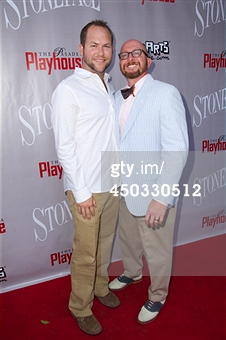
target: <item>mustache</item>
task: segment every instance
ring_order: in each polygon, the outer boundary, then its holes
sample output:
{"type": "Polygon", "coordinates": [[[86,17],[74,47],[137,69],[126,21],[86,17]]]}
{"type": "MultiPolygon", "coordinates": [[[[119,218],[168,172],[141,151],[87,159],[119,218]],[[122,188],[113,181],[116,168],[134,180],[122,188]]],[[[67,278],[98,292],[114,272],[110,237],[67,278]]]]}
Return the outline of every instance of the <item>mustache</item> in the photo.
{"type": "Polygon", "coordinates": [[[137,65],[138,63],[139,62],[131,61],[127,63],[128,66],[133,65],[137,65]]]}
{"type": "Polygon", "coordinates": [[[139,65],[139,63],[134,61],[130,61],[128,62],[123,66],[126,67],[134,65],[139,65]]]}

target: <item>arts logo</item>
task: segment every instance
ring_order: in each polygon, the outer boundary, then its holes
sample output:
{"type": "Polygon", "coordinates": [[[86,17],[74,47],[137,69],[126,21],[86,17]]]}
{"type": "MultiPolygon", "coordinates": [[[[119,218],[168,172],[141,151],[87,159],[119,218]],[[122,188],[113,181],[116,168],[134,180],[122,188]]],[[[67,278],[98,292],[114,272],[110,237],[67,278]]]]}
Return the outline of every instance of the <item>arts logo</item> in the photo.
{"type": "Polygon", "coordinates": [[[0,234],[2,234],[6,233],[6,228],[4,220],[1,218],[0,223],[0,234]]]}
{"type": "Polygon", "coordinates": [[[82,68],[82,59],[78,52],[67,52],[64,47],[56,47],[53,52],[34,52],[30,51],[25,53],[25,59],[26,69],[29,71],[35,70],[38,71],[45,71],[50,76],[53,70],[60,70],[64,71],[69,70],[73,70],[76,68],[82,68]]]}
{"type": "Polygon", "coordinates": [[[220,68],[226,68],[226,50],[225,50],[221,52],[223,53],[217,54],[204,54],[204,68],[216,69],[215,70],[216,72],[219,71],[220,68]]]}
{"type": "Polygon", "coordinates": [[[211,227],[213,228],[219,225],[225,224],[226,220],[226,217],[225,210],[222,210],[217,213],[217,214],[206,216],[205,215],[202,219],[202,228],[207,227],[211,227]]]}
{"type": "Polygon", "coordinates": [[[144,44],[152,60],[168,60],[170,59],[169,55],[170,51],[169,47],[170,43],[169,41],[156,42],[152,41],[145,41],[145,44],[144,44]]]}
{"type": "Polygon", "coordinates": [[[7,280],[6,270],[4,269],[7,267],[0,267],[0,282],[6,282],[7,280]]]}
{"type": "Polygon", "coordinates": [[[213,154],[216,154],[216,152],[226,150],[226,135],[221,135],[218,139],[210,140],[203,140],[202,143],[202,152],[213,152],[213,154]]]}
{"type": "Polygon", "coordinates": [[[64,264],[70,265],[71,261],[72,254],[72,250],[70,249],[68,250],[61,251],[54,253],[50,254],[50,260],[51,266],[59,265],[64,264]]]}
{"type": "Polygon", "coordinates": [[[57,177],[58,179],[62,179],[63,168],[59,165],[58,160],[54,161],[40,162],[38,164],[39,171],[39,174],[40,178],[49,177],[57,177]]]}

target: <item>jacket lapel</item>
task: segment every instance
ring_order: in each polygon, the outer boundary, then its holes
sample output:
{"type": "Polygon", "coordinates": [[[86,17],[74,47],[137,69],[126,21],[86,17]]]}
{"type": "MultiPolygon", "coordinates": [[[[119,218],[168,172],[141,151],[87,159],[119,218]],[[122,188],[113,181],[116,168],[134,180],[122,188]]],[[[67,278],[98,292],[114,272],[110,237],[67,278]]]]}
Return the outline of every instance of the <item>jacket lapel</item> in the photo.
{"type": "Polygon", "coordinates": [[[143,107],[145,103],[145,99],[146,95],[142,90],[140,90],[135,99],[127,120],[126,123],[121,139],[122,142],[132,127],[137,118],[142,110],[143,107]]]}
{"type": "MultiPolygon", "coordinates": [[[[122,142],[130,130],[134,123],[137,118],[142,111],[144,104],[145,106],[146,100],[146,96],[149,91],[150,91],[150,87],[154,85],[153,84],[154,78],[149,74],[143,85],[141,89],[136,96],[132,107],[127,120],[121,139],[122,142]]],[[[116,93],[116,126],[118,126],[119,116],[120,109],[123,98],[119,90],[116,93]]],[[[120,141],[119,127],[116,132],[117,136],[117,140],[120,141]]]]}

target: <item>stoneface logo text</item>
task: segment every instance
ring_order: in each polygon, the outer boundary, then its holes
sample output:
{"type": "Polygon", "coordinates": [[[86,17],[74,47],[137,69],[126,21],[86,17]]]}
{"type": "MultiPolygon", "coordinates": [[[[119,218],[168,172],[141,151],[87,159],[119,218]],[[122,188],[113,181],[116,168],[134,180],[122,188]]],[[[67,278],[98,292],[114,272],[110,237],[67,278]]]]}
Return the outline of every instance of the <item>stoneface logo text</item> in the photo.
{"type": "Polygon", "coordinates": [[[60,227],[67,227],[69,222],[72,220],[72,215],[70,209],[66,200],[65,200],[49,206],[39,207],[34,208],[32,216],[34,221],[36,225],[34,229],[35,241],[37,242],[41,241],[42,242],[46,240],[49,234],[56,230],[60,227]]]}
{"type": "Polygon", "coordinates": [[[201,187],[201,196],[197,197],[198,196],[193,196],[193,202],[194,206],[199,207],[202,203],[205,198],[211,195],[212,195],[220,190],[225,190],[226,180],[225,174],[226,168],[222,167],[223,168],[218,169],[211,173],[205,175],[201,177],[196,177],[193,181],[193,185],[198,183],[201,187]]]}
{"type": "Polygon", "coordinates": [[[222,22],[226,20],[226,4],[225,0],[196,0],[195,7],[195,11],[197,18],[197,20],[195,20],[195,24],[194,35],[200,37],[198,38],[202,37],[206,29],[211,29],[214,25],[218,25],[222,23],[222,22]]]}
{"type": "Polygon", "coordinates": [[[225,110],[226,106],[226,87],[207,94],[197,94],[194,98],[193,104],[194,106],[193,123],[193,127],[195,127],[199,128],[202,124],[203,120],[208,119],[212,116],[219,114],[223,111],[225,110]]]}
{"type": "Polygon", "coordinates": [[[53,0],[38,0],[40,1],[32,0],[27,1],[23,0],[21,1],[5,0],[4,3],[3,12],[3,16],[5,20],[5,25],[7,29],[10,28],[17,30],[21,27],[22,20],[32,17],[34,15],[38,15],[45,12],[53,10],[59,10],[63,8],[77,9],[78,11],[82,7],[91,9],[100,12],[100,0],[92,0],[88,1],[84,0],[63,0],[59,1],[53,0]]]}

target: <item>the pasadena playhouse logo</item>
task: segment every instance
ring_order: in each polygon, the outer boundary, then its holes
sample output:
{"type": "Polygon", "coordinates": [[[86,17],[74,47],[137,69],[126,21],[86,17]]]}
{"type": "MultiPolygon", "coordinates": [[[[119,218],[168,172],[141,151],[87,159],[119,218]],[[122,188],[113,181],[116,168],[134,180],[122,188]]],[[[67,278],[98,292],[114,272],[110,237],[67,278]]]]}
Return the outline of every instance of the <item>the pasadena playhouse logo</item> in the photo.
{"type": "Polygon", "coordinates": [[[70,52],[66,51],[66,48],[62,47],[56,47],[53,52],[34,52],[30,51],[25,53],[25,57],[26,69],[29,71],[33,70],[40,71],[45,71],[49,75],[51,75],[52,71],[57,70],[73,70],[76,68],[82,68],[82,58],[79,54],[79,52],[70,52]]]}
{"type": "Polygon", "coordinates": [[[218,54],[213,54],[215,53],[209,54],[204,54],[204,68],[210,68],[215,69],[216,72],[220,70],[218,69],[225,68],[226,68],[226,51],[225,49],[222,53],[218,54]]]}
{"type": "Polygon", "coordinates": [[[50,260],[51,266],[66,264],[65,263],[70,266],[72,254],[72,249],[68,249],[66,250],[65,250],[57,252],[50,254],[50,260]]]}
{"type": "Polygon", "coordinates": [[[2,234],[6,233],[6,228],[5,223],[2,217],[0,220],[0,234],[2,234]]]}
{"type": "Polygon", "coordinates": [[[226,149],[226,135],[221,135],[218,139],[208,140],[203,140],[202,143],[202,153],[206,152],[210,152],[214,154],[219,151],[225,151],[226,149]]]}
{"type": "Polygon", "coordinates": [[[224,224],[226,221],[226,217],[225,210],[222,210],[215,214],[207,216],[204,216],[202,219],[202,228],[206,227],[210,227],[214,228],[219,225],[224,224]]]}
{"type": "Polygon", "coordinates": [[[57,177],[58,179],[62,179],[63,169],[60,165],[57,159],[54,161],[50,161],[40,162],[38,163],[39,173],[40,178],[51,177],[57,177]]]}

